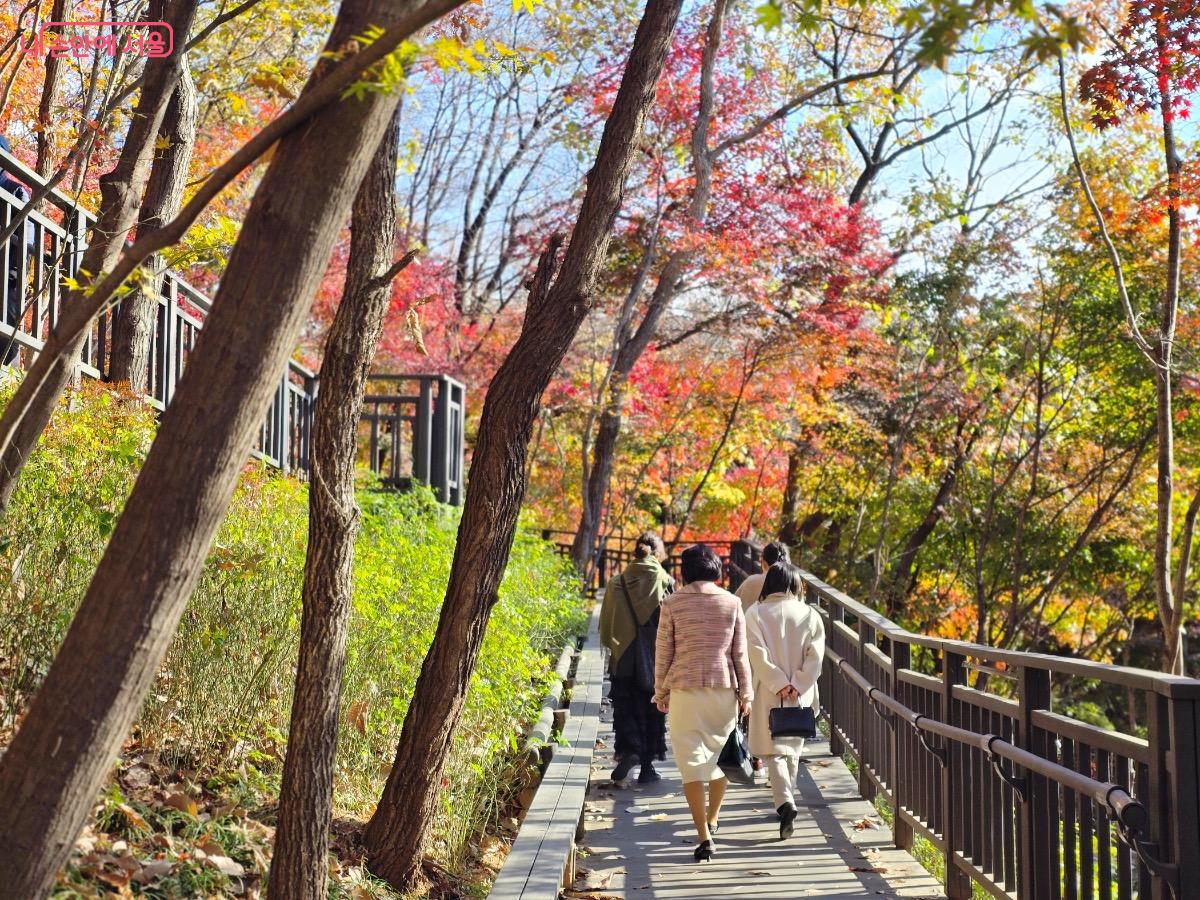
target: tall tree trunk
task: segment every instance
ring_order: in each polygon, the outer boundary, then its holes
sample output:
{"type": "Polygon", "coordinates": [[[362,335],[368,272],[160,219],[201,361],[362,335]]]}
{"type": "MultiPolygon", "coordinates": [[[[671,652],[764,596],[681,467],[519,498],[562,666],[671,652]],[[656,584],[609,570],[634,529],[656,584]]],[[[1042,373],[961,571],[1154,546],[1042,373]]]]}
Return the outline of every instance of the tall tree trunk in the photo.
{"type": "Polygon", "coordinates": [[[1172,372],[1182,256],[1181,187],[1181,163],[1177,150],[1173,127],[1172,93],[1168,89],[1162,91],[1161,110],[1165,161],[1168,174],[1168,254],[1165,284],[1160,303],[1159,331],[1155,345],[1155,370],[1157,438],[1157,521],[1154,560],[1155,591],[1164,633],[1163,669],[1179,676],[1185,673],[1186,650],[1183,638],[1183,597],[1175,595],[1172,582],[1174,467],[1173,445],[1172,372]]]}
{"type": "MultiPolygon", "coordinates": [[[[61,648],[20,729],[0,764],[0,882],[12,897],[43,897],[74,841],[136,715],[190,595],[286,361],[290,355],[354,195],[396,106],[397,95],[373,91],[329,105],[281,140],[248,213],[206,325],[117,526],[61,648]]],[[[340,50],[369,27],[414,22],[418,28],[452,3],[343,0],[327,49],[340,50]]],[[[339,64],[327,56],[319,63],[304,91],[318,90],[320,77],[339,64]]]]}
{"type": "MultiPolygon", "coordinates": [[[[604,497],[608,494],[616,448],[627,398],[629,376],[657,332],[659,324],[676,295],[684,277],[697,255],[695,249],[673,251],[662,269],[642,320],[635,332],[626,321],[618,331],[613,368],[587,479],[583,488],[581,521],[572,545],[572,557],[580,571],[588,571],[599,530],[604,497]]],[[[717,0],[709,20],[702,58],[697,112],[691,138],[694,185],[688,209],[693,228],[701,229],[708,218],[715,153],[710,149],[708,139],[715,101],[715,65],[720,48],[724,20],[731,0],[717,0]]]]}
{"type": "MultiPolygon", "coordinates": [[[[54,159],[56,151],[53,124],[53,107],[59,92],[62,75],[66,60],[55,56],[55,53],[48,52],[45,58],[45,72],[38,116],[39,126],[36,137],[37,151],[36,170],[43,179],[49,179],[54,169],[54,159]]],[[[75,0],[54,0],[49,21],[54,22],[66,22],[71,18],[75,0]]]]}
{"type": "MultiPolygon", "coordinates": [[[[181,53],[181,71],[159,131],[159,138],[167,144],[156,151],[139,216],[138,236],[162,227],[178,214],[186,185],[196,137],[196,92],[185,53],[181,53]]],[[[160,256],[152,260],[155,276],[150,289],[135,289],[122,300],[114,312],[109,377],[112,382],[127,382],[133,393],[142,394],[148,390],[148,367],[154,327],[163,280],[163,266],[160,256]]]]}
{"type": "Polygon", "coordinates": [[[603,134],[595,163],[587,177],[587,190],[557,278],[553,274],[558,241],[553,241],[539,263],[520,336],[489,387],[481,419],[447,593],[436,633],[409,705],[394,764],[378,807],[365,833],[371,870],[400,889],[417,880],[444,764],[511,547],[525,488],[524,467],[533,422],[539,411],[542,394],[593,303],[597,273],[603,261],[642,123],[654,100],[656,87],[683,0],[648,0],[618,92],[603,134]]]}
{"type": "MultiPolygon", "coordinates": [[[[164,58],[147,60],[143,86],[116,167],[100,179],[101,207],[79,268],[96,278],[113,267],[122,251],[126,235],[135,224],[157,136],[183,64],[183,54],[173,54],[164,58]]],[[[22,416],[10,445],[0,458],[0,514],[7,508],[25,462],[35,447],[61,395],[70,380],[87,337],[86,329],[67,344],[68,353],[55,357],[40,386],[28,377],[0,418],[3,425],[20,406],[24,395],[31,392],[44,399],[22,416]]],[[[199,0],[181,0],[166,10],[166,0],[160,0],[148,12],[151,21],[158,17],[170,23],[176,35],[186,36],[190,31],[199,0]]],[[[69,292],[64,301],[64,321],[83,305],[88,286],[69,292]]],[[[30,373],[41,369],[36,362],[30,373]]]]}
{"type": "Polygon", "coordinates": [[[354,487],[356,439],[367,376],[382,332],[391,294],[391,278],[384,278],[393,254],[397,208],[394,185],[399,146],[398,113],[388,129],[354,201],[347,274],[342,298],[331,328],[320,373],[321,387],[314,413],[308,548],[305,567],[300,647],[268,895],[283,900],[326,900],[328,841],[346,639],[352,600],[352,570],[359,519],[354,487]]]}
{"type": "Polygon", "coordinates": [[[782,502],[779,529],[780,540],[790,547],[798,546],[801,537],[799,517],[800,503],[800,479],[803,466],[803,460],[807,449],[806,444],[796,443],[789,448],[787,460],[787,470],[782,502]]]}

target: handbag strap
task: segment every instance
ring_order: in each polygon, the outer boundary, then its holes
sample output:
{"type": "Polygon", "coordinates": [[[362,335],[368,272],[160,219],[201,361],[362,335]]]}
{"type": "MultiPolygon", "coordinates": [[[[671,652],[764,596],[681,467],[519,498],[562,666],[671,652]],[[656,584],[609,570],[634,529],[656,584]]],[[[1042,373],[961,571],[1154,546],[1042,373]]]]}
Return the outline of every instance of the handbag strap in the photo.
{"type": "Polygon", "coordinates": [[[641,626],[641,624],[638,618],[623,574],[620,577],[621,587],[626,600],[627,604],[635,630],[641,626]]]}

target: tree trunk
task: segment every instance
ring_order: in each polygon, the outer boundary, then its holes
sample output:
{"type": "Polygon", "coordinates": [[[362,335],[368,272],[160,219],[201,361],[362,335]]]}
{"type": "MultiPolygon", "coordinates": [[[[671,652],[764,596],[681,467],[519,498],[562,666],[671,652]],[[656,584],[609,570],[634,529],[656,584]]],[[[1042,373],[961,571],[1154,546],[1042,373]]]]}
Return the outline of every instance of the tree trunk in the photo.
{"type": "MultiPolygon", "coordinates": [[[[178,214],[186,184],[196,137],[196,93],[185,53],[181,53],[180,76],[169,102],[158,136],[168,144],[156,152],[139,215],[138,236],[162,227],[178,214]]],[[[152,263],[155,273],[151,290],[132,290],[115,309],[112,321],[113,334],[108,376],[111,382],[126,382],[135,394],[144,394],[149,388],[149,359],[163,279],[163,264],[157,256],[152,263]]]]}
{"type": "MultiPolygon", "coordinates": [[[[113,267],[123,248],[125,237],[137,220],[140,202],[159,130],[182,67],[183,53],[147,61],[145,80],[116,167],[100,179],[101,207],[80,267],[96,278],[113,267]]],[[[1,431],[22,408],[25,398],[31,394],[40,399],[21,418],[11,443],[0,458],[0,515],[7,508],[25,462],[36,445],[62,393],[72,377],[79,354],[87,339],[86,329],[66,345],[68,352],[44,361],[36,361],[0,418],[1,431]]],[[[170,5],[169,15],[159,16],[169,22],[178,36],[189,34],[199,0],[184,0],[170,5]]],[[[70,292],[64,300],[60,322],[70,322],[85,305],[83,301],[87,286],[70,292]]],[[[149,11],[151,21],[164,7],[160,6],[149,11]]]]}
{"type": "Polygon", "coordinates": [[[650,107],[683,0],[648,0],[594,165],[587,177],[587,190],[557,278],[552,277],[558,241],[552,241],[533,279],[521,335],[490,385],[482,413],[450,579],[436,634],[410,701],[392,772],[365,834],[371,870],[401,890],[416,881],[451,741],[510,550],[525,489],[524,466],[533,422],[540,407],[541,395],[594,302],[595,281],[604,257],[641,126],[650,107]]]}
{"type": "Polygon", "coordinates": [[[799,527],[800,495],[800,480],[806,446],[802,444],[793,444],[789,449],[787,460],[787,471],[778,532],[781,541],[790,547],[797,547],[801,536],[799,527]]]}
{"type": "MultiPolygon", "coordinates": [[[[619,330],[612,373],[588,477],[583,489],[581,522],[572,547],[572,557],[580,571],[587,571],[592,558],[602,513],[604,497],[608,494],[617,441],[627,400],[628,379],[634,367],[651,342],[685,275],[697,255],[695,250],[676,250],[669,256],[659,277],[643,318],[635,332],[626,327],[619,330]]],[[[688,209],[693,228],[701,229],[708,217],[712,185],[712,171],[715,154],[710,150],[708,140],[715,100],[715,66],[721,43],[724,19],[731,0],[716,0],[708,23],[702,59],[697,113],[691,136],[694,185],[688,209]]]]}
{"type": "MultiPolygon", "coordinates": [[[[43,179],[48,179],[54,170],[55,138],[53,127],[53,106],[58,96],[65,60],[48,51],[45,58],[45,73],[39,107],[39,128],[36,135],[37,151],[36,170],[43,179]]],[[[71,18],[75,0],[54,0],[49,21],[54,22],[66,22],[71,18]]]]}
{"type": "Polygon", "coordinates": [[[380,277],[388,268],[393,254],[397,208],[394,183],[399,147],[398,114],[388,129],[354,201],[347,273],[343,296],[331,328],[320,373],[321,389],[316,402],[313,427],[312,481],[299,656],[268,895],[283,900],[326,900],[328,840],[346,639],[352,600],[352,569],[359,516],[354,491],[356,437],[367,377],[382,330],[391,295],[391,282],[380,277]]]}
{"type": "MultiPolygon", "coordinates": [[[[16,737],[0,761],[0,873],[0,882],[12,897],[43,897],[68,853],[138,711],[190,595],[286,361],[290,355],[355,192],[395,108],[397,95],[374,91],[329,105],[282,139],[252,203],[203,332],[122,515],[63,644],[16,737]]],[[[332,52],[374,25],[389,27],[447,7],[438,3],[344,0],[327,47],[332,52]]],[[[338,63],[325,56],[304,91],[319,90],[318,79],[338,63]]]]}
{"type": "Polygon", "coordinates": [[[1158,337],[1155,343],[1155,370],[1157,438],[1157,522],[1154,561],[1155,591],[1164,633],[1163,669],[1173,674],[1184,675],[1186,651],[1183,638],[1183,597],[1175,595],[1172,582],[1173,523],[1172,506],[1174,493],[1173,476],[1174,463],[1173,448],[1172,370],[1178,306],[1182,252],[1181,189],[1181,162],[1177,152],[1173,126],[1172,96],[1170,90],[1162,90],[1161,109],[1165,161],[1168,174],[1168,254],[1165,285],[1161,300],[1158,337]]]}

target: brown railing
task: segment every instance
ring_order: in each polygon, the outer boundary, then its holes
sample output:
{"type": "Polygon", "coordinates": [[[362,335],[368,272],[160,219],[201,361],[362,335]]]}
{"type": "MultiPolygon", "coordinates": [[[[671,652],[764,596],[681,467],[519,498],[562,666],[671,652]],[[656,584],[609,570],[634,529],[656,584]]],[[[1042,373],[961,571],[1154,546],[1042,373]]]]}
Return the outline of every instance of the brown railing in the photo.
{"type": "Polygon", "coordinates": [[[827,628],[827,652],[821,692],[834,750],[857,761],[861,793],[868,797],[882,796],[894,812],[894,842],[910,850],[916,834],[930,841],[941,854],[950,898],[971,897],[974,884],[993,896],[1054,900],[1061,898],[1180,898],[1200,896],[1200,681],[1075,659],[1005,650],[912,634],[809,574],[805,576],[810,601],[820,606],[827,628]],[[1131,698],[1130,717],[1144,723],[1145,737],[1121,733],[1078,720],[1054,708],[1055,687],[1108,685],[1131,698]]]}
{"type": "MultiPolygon", "coordinates": [[[[948,896],[956,900],[978,894],[1025,900],[1071,900],[1096,897],[1183,900],[1200,897],[1200,680],[1064,657],[999,649],[911,633],[806,572],[807,599],[819,607],[826,626],[827,648],[820,689],[833,752],[855,760],[861,794],[886,801],[892,812],[894,842],[911,851],[919,838],[929,842],[940,857],[948,896]],[[1123,712],[1129,734],[1085,722],[1061,709],[1072,696],[1101,690],[1127,699],[1123,712]]],[[[728,547],[726,578],[730,586],[758,567],[760,546],[749,541],[713,542],[728,547]]],[[[594,587],[629,561],[625,542],[606,541],[599,547],[594,587]]],[[[549,530],[543,535],[569,553],[571,534],[549,530]]]]}
{"type": "MultiPolygon", "coordinates": [[[[637,537],[619,532],[604,536],[593,551],[592,564],[586,574],[589,587],[593,589],[603,588],[610,577],[618,574],[634,560],[634,542],[637,537]]],[[[759,547],[746,541],[722,539],[703,541],[721,557],[723,568],[722,584],[732,590],[748,575],[759,570],[759,547]]],[[[541,529],[542,538],[554,544],[560,555],[567,556],[571,554],[574,532],[557,529],[541,529]]],[[[662,566],[678,581],[680,576],[679,563],[681,550],[689,544],[681,543],[672,548],[662,566]]]]}
{"type": "Polygon", "coordinates": [[[414,480],[430,486],[441,502],[460,506],[463,499],[464,465],[465,389],[463,384],[445,375],[414,375],[387,374],[370,376],[361,419],[367,433],[359,438],[367,453],[367,463],[387,487],[405,490],[414,480]]]}
{"type": "MultiPolygon", "coordinates": [[[[0,245],[0,359],[10,340],[35,355],[42,348],[57,320],[65,294],[64,279],[76,277],[94,216],[57,189],[48,195],[45,213],[33,212],[16,233],[18,237],[0,245]],[[16,270],[20,315],[10,313],[10,271],[16,270]]],[[[169,403],[212,305],[210,299],[170,269],[163,276],[147,370],[148,400],[161,411],[169,403]]],[[[316,373],[291,360],[275,393],[255,447],[254,455],[281,469],[304,473],[308,472],[312,414],[317,384],[316,373]]],[[[82,375],[106,381],[109,371],[113,311],[107,310],[92,326],[77,369],[82,375]]],[[[31,188],[43,184],[38,175],[12,156],[0,150],[0,169],[31,188]]],[[[25,203],[0,189],[0,224],[7,226],[25,203]]]]}

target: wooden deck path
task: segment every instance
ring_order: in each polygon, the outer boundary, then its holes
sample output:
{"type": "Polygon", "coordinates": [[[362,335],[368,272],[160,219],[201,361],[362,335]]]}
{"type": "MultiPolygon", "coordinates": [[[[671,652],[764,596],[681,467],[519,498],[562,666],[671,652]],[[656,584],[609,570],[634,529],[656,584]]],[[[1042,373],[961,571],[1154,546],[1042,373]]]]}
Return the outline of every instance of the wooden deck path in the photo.
{"type": "Polygon", "coordinates": [[[752,787],[730,786],[723,809],[715,860],[697,865],[692,858],[695,836],[673,761],[657,764],[664,780],[651,786],[614,787],[608,776],[612,766],[611,712],[605,699],[584,814],[586,832],[576,864],[576,881],[564,897],[637,900],[696,900],[728,897],[781,898],[943,898],[942,888],[912,857],[892,845],[891,833],[870,804],[860,798],[857,783],[840,759],[831,758],[825,740],[811,743],[799,775],[800,799],[795,835],[781,843],[766,782],[752,787]]]}

